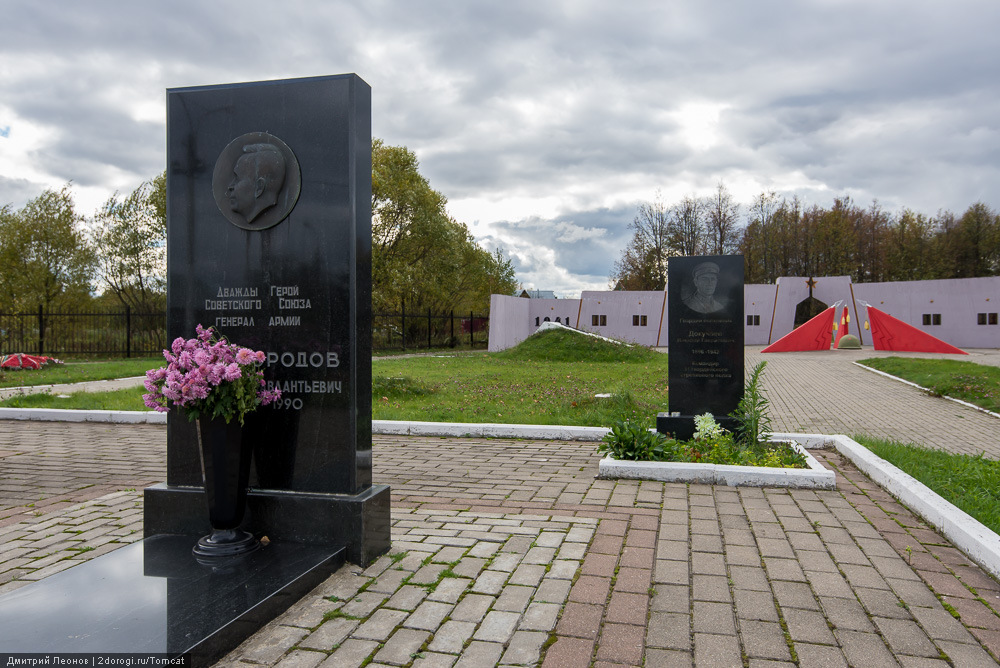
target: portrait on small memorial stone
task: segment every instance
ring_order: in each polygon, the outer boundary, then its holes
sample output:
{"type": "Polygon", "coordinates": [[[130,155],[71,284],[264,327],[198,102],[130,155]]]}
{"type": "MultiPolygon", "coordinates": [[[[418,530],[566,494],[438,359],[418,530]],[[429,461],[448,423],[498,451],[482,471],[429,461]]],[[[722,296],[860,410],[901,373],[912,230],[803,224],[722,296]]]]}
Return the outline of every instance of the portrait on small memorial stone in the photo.
{"type": "Polygon", "coordinates": [[[221,153],[216,163],[213,175],[213,194],[220,211],[233,224],[244,229],[259,230],[274,226],[287,217],[297,201],[301,185],[301,177],[297,160],[289,147],[278,138],[262,131],[243,135],[231,142],[221,153]]]}
{"type": "Polygon", "coordinates": [[[717,297],[716,292],[718,287],[720,270],[719,265],[714,262],[706,261],[697,265],[692,272],[690,283],[685,285],[682,289],[682,301],[688,308],[696,312],[704,314],[714,313],[725,309],[727,300],[723,297],[717,297]]]}

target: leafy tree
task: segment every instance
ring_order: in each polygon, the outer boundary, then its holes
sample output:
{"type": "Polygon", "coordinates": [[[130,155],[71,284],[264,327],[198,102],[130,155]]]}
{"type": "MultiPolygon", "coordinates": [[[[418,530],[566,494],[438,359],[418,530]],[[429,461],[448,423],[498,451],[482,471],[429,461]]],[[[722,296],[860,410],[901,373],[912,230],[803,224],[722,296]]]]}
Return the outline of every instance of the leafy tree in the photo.
{"type": "Polygon", "coordinates": [[[95,217],[91,235],[98,250],[99,277],[107,291],[114,295],[118,302],[140,312],[149,313],[157,312],[165,308],[166,266],[166,198],[165,172],[142,184],[125,198],[116,193],[110,197],[95,217]]]}
{"type": "Polygon", "coordinates": [[[734,200],[724,183],[719,182],[714,192],[708,199],[706,205],[707,210],[706,233],[706,253],[712,255],[732,254],[739,247],[739,224],[740,206],[734,200]]]}
{"type": "Polygon", "coordinates": [[[775,229],[772,223],[774,213],[778,206],[777,194],[773,191],[764,191],[755,198],[748,212],[748,219],[739,250],[744,255],[745,271],[745,280],[750,283],[761,283],[773,281],[775,277],[774,250],[775,229]]]}
{"type": "Polygon", "coordinates": [[[876,200],[867,210],[861,211],[855,218],[855,237],[857,241],[855,260],[856,268],[852,273],[855,281],[862,282],[878,282],[886,280],[888,274],[887,259],[887,237],[890,227],[890,218],[876,200]]]}
{"type": "Polygon", "coordinates": [[[704,201],[691,195],[684,198],[672,207],[668,226],[669,248],[673,255],[690,256],[701,254],[704,248],[706,208],[704,201]]]}
{"type": "Polygon", "coordinates": [[[670,213],[663,202],[661,193],[657,191],[652,202],[643,202],[639,206],[638,212],[629,227],[633,235],[621,258],[617,261],[611,276],[611,284],[619,289],[632,290],[664,290],[667,278],[667,258],[673,254],[670,244],[670,213]]]}
{"type": "Polygon", "coordinates": [[[946,261],[956,277],[978,277],[994,275],[1000,272],[1000,218],[995,211],[982,202],[977,202],[968,208],[956,222],[952,216],[942,227],[946,261]]]}
{"type": "Polygon", "coordinates": [[[512,265],[499,249],[493,255],[479,246],[465,225],[454,220],[446,212],[446,197],[431,188],[426,178],[420,175],[416,155],[404,147],[389,146],[377,138],[373,143],[372,165],[373,305],[376,311],[397,311],[402,300],[410,307],[444,312],[450,310],[484,310],[488,308],[490,291],[509,295],[516,287],[512,265]]]}
{"type": "Polygon", "coordinates": [[[90,300],[90,280],[95,261],[95,254],[82,229],[83,218],[75,212],[71,193],[68,184],[58,191],[48,189],[16,212],[7,206],[0,210],[0,299],[5,299],[4,308],[21,311],[41,306],[48,311],[58,308],[79,306],[81,302],[90,300]]]}
{"type": "Polygon", "coordinates": [[[935,224],[926,216],[908,209],[904,209],[895,221],[888,227],[885,238],[887,271],[885,280],[894,281],[919,280],[938,277],[940,273],[940,253],[933,251],[938,244],[935,233],[935,224]]]}

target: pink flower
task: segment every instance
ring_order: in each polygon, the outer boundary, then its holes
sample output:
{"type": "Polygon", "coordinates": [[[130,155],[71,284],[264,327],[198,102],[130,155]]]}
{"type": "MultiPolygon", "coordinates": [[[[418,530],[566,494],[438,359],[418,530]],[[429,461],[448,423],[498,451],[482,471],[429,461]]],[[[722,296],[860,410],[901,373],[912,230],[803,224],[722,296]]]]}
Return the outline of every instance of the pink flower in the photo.
{"type": "Polygon", "coordinates": [[[235,362],[234,362],[225,367],[223,374],[223,378],[228,381],[234,381],[240,378],[242,375],[239,365],[235,362]]]}
{"type": "Polygon", "coordinates": [[[208,381],[211,385],[216,386],[220,384],[224,378],[225,365],[218,363],[210,365],[209,372],[207,377],[208,381]]]}
{"type": "Polygon", "coordinates": [[[237,363],[241,365],[248,365],[256,362],[256,356],[253,351],[246,348],[240,348],[235,357],[237,363]]]}
{"type": "Polygon", "coordinates": [[[255,367],[266,361],[266,353],[231,344],[212,329],[198,325],[196,338],[188,339],[178,338],[172,342],[170,349],[163,351],[167,367],[148,371],[143,383],[148,392],[144,397],[144,403],[152,409],[163,412],[176,407],[203,414],[221,410],[227,419],[238,417],[242,420],[246,412],[270,403],[280,396],[280,391],[265,390],[264,374],[255,367]],[[249,395],[253,398],[250,402],[236,399],[249,395]]]}

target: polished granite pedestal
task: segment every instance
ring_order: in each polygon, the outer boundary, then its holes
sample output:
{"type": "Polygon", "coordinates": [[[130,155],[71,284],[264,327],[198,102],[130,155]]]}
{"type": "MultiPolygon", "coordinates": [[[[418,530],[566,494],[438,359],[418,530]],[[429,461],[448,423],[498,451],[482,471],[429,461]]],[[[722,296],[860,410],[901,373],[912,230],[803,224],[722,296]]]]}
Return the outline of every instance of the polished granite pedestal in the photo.
{"type": "Polygon", "coordinates": [[[218,660],[328,577],[344,562],[344,549],[275,541],[245,556],[217,559],[197,559],[191,551],[197,536],[156,535],[0,596],[0,649],[5,653],[116,653],[173,655],[190,654],[193,665],[208,665],[218,660]]]}

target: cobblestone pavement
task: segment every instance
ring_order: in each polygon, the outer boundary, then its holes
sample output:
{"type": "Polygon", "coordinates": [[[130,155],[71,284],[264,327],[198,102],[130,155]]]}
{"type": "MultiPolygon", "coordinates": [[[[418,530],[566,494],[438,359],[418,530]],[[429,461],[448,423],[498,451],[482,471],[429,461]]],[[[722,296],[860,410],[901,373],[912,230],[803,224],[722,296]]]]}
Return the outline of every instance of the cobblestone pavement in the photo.
{"type": "Polygon", "coordinates": [[[83,501],[98,498],[110,492],[132,488],[138,490],[165,479],[165,427],[156,425],[119,425],[100,423],[81,423],[0,421],[0,528],[69,507],[83,501]]]}
{"type": "MultiPolygon", "coordinates": [[[[592,443],[378,436],[375,445],[375,480],[392,486],[392,551],[365,570],[349,564],[223,660],[222,665],[351,666],[600,666],[995,666],[1000,652],[1000,585],[835,453],[816,451],[822,462],[838,471],[838,490],[824,492],[595,480],[598,457],[592,443]]],[[[163,426],[0,421],[0,513],[0,592],[11,590],[140,537],[141,487],[163,478],[165,430],[163,426]]],[[[936,445],[904,435],[917,418],[902,405],[925,401],[919,419],[952,430],[951,442],[961,449],[989,441],[981,429],[996,431],[997,420],[859,369],[839,357],[831,363],[810,353],[766,356],[776,430],[851,432],[841,406],[861,415],[858,430],[936,445]],[[791,425],[800,394],[815,402],[814,417],[791,425]]]]}
{"type": "Polygon", "coordinates": [[[746,364],[749,369],[762,359],[768,362],[765,371],[765,391],[772,404],[773,427],[776,431],[855,435],[859,434],[916,443],[924,446],[975,455],[985,452],[991,458],[1000,459],[1000,432],[996,418],[942,398],[931,396],[903,383],[879,375],[852,363],[865,358],[893,356],[942,358],[1000,366],[1000,350],[974,350],[967,356],[873,351],[869,348],[855,351],[845,350],[773,354],[760,354],[760,347],[747,347],[746,364]]]}

